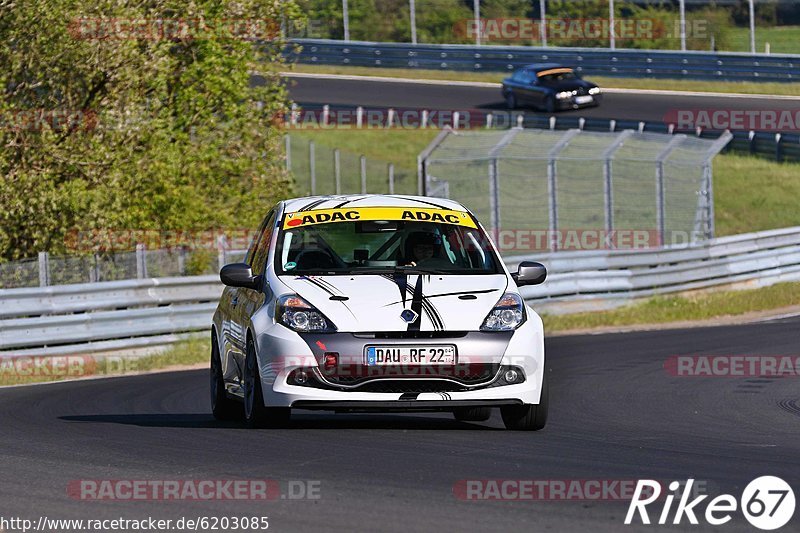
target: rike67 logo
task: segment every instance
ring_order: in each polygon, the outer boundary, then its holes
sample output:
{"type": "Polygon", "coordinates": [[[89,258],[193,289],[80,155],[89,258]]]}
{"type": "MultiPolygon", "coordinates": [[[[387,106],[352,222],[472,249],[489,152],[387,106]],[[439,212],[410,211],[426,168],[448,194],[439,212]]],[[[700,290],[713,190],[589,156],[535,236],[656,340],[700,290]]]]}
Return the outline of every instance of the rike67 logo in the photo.
{"type": "Polygon", "coordinates": [[[662,508],[662,488],[660,482],[653,480],[639,480],[624,522],[627,525],[633,523],[637,515],[642,524],[651,524],[651,518],[648,512],[648,506],[654,511],[661,507],[656,523],[662,525],[669,523],[676,525],[681,524],[684,518],[691,524],[698,525],[698,514],[710,525],[717,526],[729,523],[739,508],[750,525],[762,530],[775,530],[787,524],[792,518],[795,508],[795,495],[789,484],[780,478],[772,476],[762,476],[751,481],[744,489],[738,502],[734,495],[724,494],[717,496],[706,503],[704,513],[700,512],[701,504],[709,495],[698,495],[690,501],[694,479],[688,479],[683,490],[678,493],[682,483],[674,481],[669,484],[669,491],[663,499],[662,508]],[[677,496],[679,500],[673,514],[672,506],[677,496]]]}

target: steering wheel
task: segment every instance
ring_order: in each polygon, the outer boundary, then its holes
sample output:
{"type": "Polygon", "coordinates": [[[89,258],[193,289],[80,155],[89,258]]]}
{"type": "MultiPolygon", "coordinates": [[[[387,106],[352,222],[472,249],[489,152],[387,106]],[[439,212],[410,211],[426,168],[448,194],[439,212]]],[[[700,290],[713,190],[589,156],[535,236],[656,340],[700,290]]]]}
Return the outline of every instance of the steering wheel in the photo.
{"type": "Polygon", "coordinates": [[[340,268],[344,266],[344,263],[340,261],[336,261],[329,252],[320,250],[303,250],[298,253],[294,260],[297,265],[297,270],[308,269],[340,268]],[[310,265],[305,265],[303,261],[307,261],[310,265]]]}

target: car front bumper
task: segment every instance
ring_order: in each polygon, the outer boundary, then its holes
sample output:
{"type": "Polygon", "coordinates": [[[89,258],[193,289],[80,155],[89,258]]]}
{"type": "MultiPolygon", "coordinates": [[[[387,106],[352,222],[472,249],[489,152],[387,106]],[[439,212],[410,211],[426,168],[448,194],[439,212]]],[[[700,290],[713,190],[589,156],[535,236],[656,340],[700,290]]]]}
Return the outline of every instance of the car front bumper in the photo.
{"type": "Polygon", "coordinates": [[[514,332],[502,333],[471,332],[450,337],[440,335],[434,338],[377,339],[350,333],[322,334],[299,334],[280,325],[273,325],[257,336],[257,347],[265,405],[305,409],[404,411],[435,411],[467,406],[534,404],[539,403],[544,367],[544,352],[541,319],[529,309],[527,321],[514,332]],[[455,344],[459,363],[493,369],[492,377],[469,383],[445,377],[386,375],[364,381],[364,386],[349,386],[338,380],[329,380],[321,365],[325,352],[341,353],[344,368],[357,368],[363,361],[364,347],[377,344],[455,344]],[[295,370],[304,370],[321,377],[322,386],[299,385],[290,377],[295,370]],[[511,367],[520,370],[524,376],[524,382],[507,385],[502,376],[504,370],[511,367]],[[374,385],[391,384],[388,388],[374,385]]]}

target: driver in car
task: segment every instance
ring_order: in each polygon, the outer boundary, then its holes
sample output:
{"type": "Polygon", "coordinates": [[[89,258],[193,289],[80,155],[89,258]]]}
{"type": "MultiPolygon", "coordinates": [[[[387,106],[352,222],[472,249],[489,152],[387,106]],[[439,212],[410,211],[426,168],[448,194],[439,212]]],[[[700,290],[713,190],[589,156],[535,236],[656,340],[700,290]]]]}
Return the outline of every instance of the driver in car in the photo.
{"type": "Polygon", "coordinates": [[[405,248],[407,261],[406,266],[424,266],[428,267],[447,266],[452,266],[452,263],[443,257],[444,253],[441,236],[434,233],[417,231],[411,233],[406,239],[405,248]]]}

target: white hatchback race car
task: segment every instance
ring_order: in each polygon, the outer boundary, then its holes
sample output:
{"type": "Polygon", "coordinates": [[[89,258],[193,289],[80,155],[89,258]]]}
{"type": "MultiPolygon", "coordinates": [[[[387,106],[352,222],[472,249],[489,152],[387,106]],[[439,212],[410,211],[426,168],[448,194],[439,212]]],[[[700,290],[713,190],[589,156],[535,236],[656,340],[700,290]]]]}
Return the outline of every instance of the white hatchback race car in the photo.
{"type": "Polygon", "coordinates": [[[213,319],[210,383],[213,415],[220,420],[243,416],[250,427],[285,426],[293,409],[326,410],[338,412],[392,411],[447,411],[464,421],[488,421],[492,407],[499,407],[507,429],[538,430],[546,425],[548,402],[542,321],[523,301],[517,286],[542,283],[547,275],[542,264],[523,261],[517,273],[509,273],[482,226],[468,209],[452,200],[394,195],[356,195],[302,198],[280,202],[266,215],[243,263],[226,265],[219,275],[226,286],[213,319]]]}

